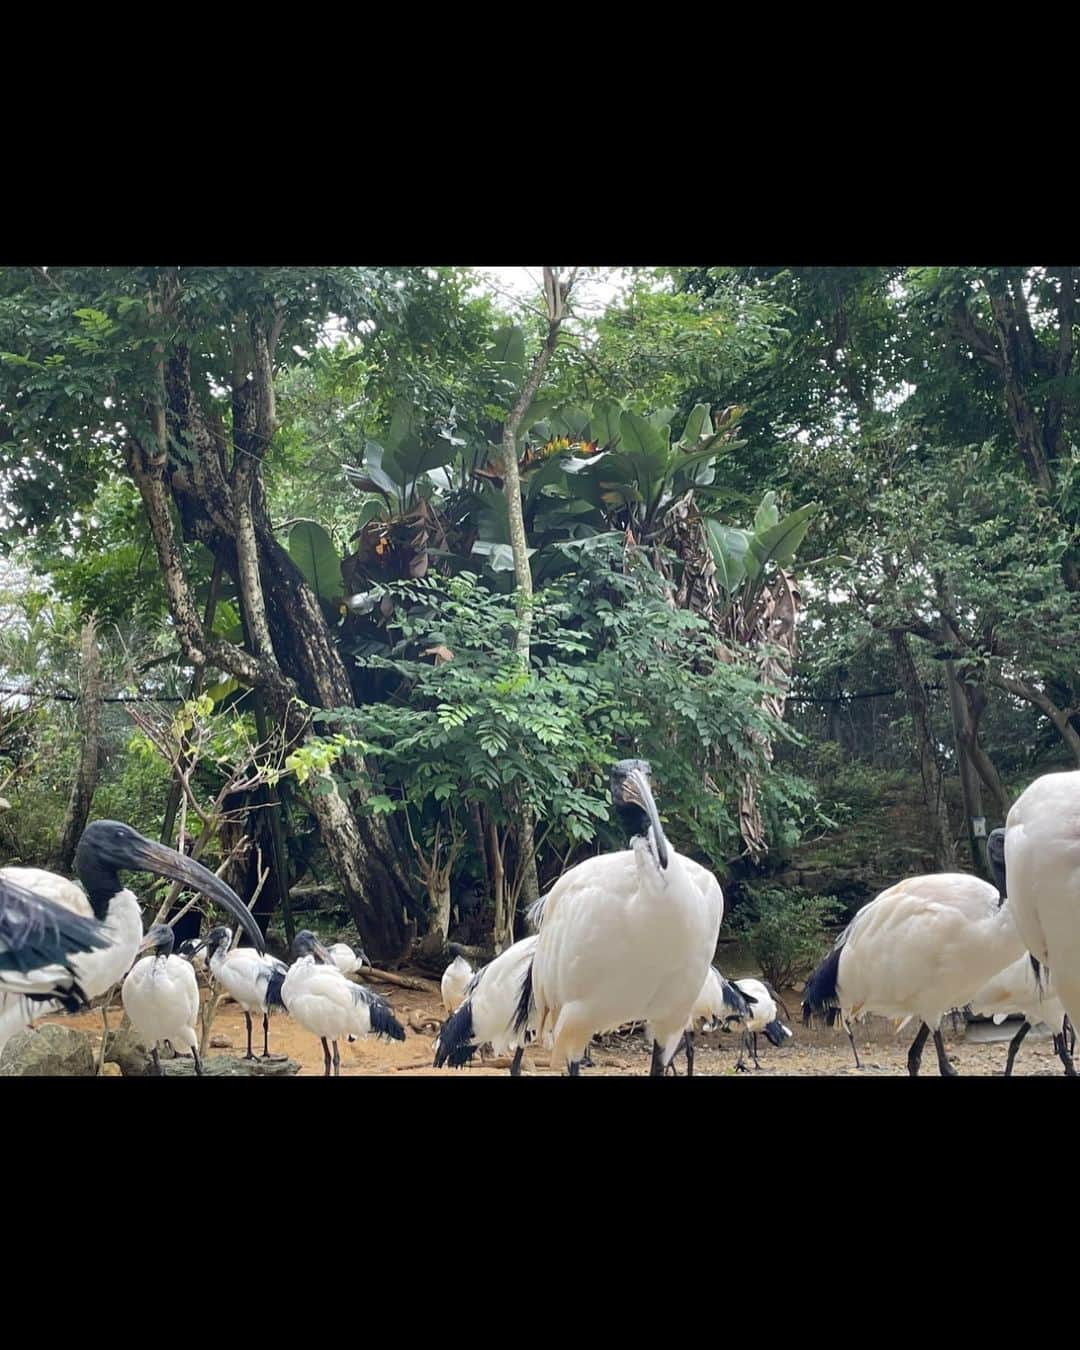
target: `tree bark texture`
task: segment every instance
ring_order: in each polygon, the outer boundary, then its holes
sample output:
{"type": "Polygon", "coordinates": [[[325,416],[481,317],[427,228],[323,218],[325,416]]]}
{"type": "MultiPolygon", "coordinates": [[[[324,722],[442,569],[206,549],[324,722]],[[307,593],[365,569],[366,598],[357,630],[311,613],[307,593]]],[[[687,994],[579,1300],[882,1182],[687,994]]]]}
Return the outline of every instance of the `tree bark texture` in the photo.
{"type": "Polygon", "coordinates": [[[83,623],[81,639],[80,701],[78,719],[81,743],[79,764],[63,825],[57,856],[57,867],[60,872],[70,875],[77,846],[86,825],[98,779],[103,685],[95,619],[92,615],[83,623]]]}
{"type": "Polygon", "coordinates": [[[892,631],[889,635],[911,716],[920,758],[920,769],[928,820],[930,826],[935,865],[939,871],[954,871],[957,865],[941,771],[937,759],[927,700],[904,634],[892,631]]]}

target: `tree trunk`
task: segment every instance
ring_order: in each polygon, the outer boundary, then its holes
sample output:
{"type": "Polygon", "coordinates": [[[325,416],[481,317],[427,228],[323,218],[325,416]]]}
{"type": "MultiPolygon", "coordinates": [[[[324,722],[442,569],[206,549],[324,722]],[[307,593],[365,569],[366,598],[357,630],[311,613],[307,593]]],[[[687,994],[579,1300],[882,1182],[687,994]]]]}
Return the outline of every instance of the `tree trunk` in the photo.
{"type": "Polygon", "coordinates": [[[974,870],[983,879],[990,880],[990,875],[985,850],[985,828],[981,838],[976,834],[975,819],[982,818],[985,826],[982,805],[980,782],[971,759],[970,748],[971,737],[967,723],[967,707],[953,661],[944,661],[948,685],[955,746],[963,798],[970,851],[974,870]]]}
{"type": "MultiPolygon", "coordinates": [[[[559,283],[556,271],[544,266],[543,271],[548,323],[548,332],[542,347],[535,357],[531,371],[503,426],[502,442],[504,482],[517,591],[518,630],[515,647],[527,669],[529,661],[533,588],[528,554],[518,462],[517,436],[523,420],[538,391],[545,370],[555,350],[565,311],[565,304],[576,274],[575,268],[565,285],[559,283]]],[[[515,833],[519,845],[520,867],[524,869],[523,891],[530,904],[539,894],[534,845],[535,816],[531,807],[526,803],[516,812],[515,833]]]]}
{"type": "Polygon", "coordinates": [[[1072,724],[1072,709],[1062,709],[1052,701],[1046,693],[1029,685],[1024,681],[1007,677],[999,673],[991,676],[991,682],[998,687],[1021,698],[1037,707],[1049,718],[1070,751],[1078,767],[1080,767],[1080,734],[1072,724]]]}
{"type": "MultiPolygon", "coordinates": [[[[151,449],[130,434],[127,458],[151,525],[170,608],[185,655],[197,668],[210,663],[264,694],[267,709],[290,738],[302,743],[311,733],[305,704],[328,709],[353,706],[351,687],[316,598],[270,529],[261,482],[261,463],[274,425],[273,394],[266,335],[251,325],[252,362],[237,360],[238,377],[234,382],[234,483],[228,482],[224,431],[206,417],[193,390],[188,352],[181,344],[173,349],[164,377],[169,426],[151,449]],[[185,536],[206,543],[241,587],[245,617],[251,625],[253,651],[213,637],[201,621],[194,604],[170,518],[169,497],[175,502],[185,536]],[[243,372],[254,365],[255,379],[248,385],[243,372]]],[[[311,802],[322,842],[338,875],[345,900],[372,955],[394,959],[409,945],[406,908],[423,916],[384,822],[363,815],[364,793],[357,793],[351,807],[330,778],[317,781],[311,802]]],[[[341,764],[347,774],[363,767],[352,761],[341,764]]]]}
{"type": "Polygon", "coordinates": [[[900,680],[906,696],[919,751],[923,792],[931,834],[935,866],[941,871],[953,871],[956,867],[956,855],[951,833],[941,771],[937,759],[926,697],[904,633],[892,631],[889,636],[896,658],[900,680]]]}
{"type": "Polygon", "coordinates": [[[972,763],[992,797],[996,819],[1003,825],[1011,805],[1011,801],[994,763],[980,742],[978,728],[987,700],[985,690],[979,686],[964,683],[961,687],[966,707],[965,734],[972,763]]]}
{"type": "Polygon", "coordinates": [[[84,623],[81,636],[82,661],[80,683],[80,700],[78,720],[81,739],[80,760],[62,829],[57,856],[57,869],[64,874],[70,873],[79,840],[85,828],[98,780],[103,687],[99,648],[97,643],[95,618],[91,616],[84,623]]]}

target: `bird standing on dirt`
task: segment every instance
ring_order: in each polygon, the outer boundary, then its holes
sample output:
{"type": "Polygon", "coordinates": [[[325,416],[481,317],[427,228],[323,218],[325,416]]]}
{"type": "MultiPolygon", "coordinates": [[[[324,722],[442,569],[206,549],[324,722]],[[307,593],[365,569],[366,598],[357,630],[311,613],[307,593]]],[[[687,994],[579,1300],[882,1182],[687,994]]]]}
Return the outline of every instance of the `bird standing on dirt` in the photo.
{"type": "Polygon", "coordinates": [[[386,1001],[363,986],[350,981],[337,967],[314,933],[304,930],[296,935],[293,945],[294,962],[288,969],[281,986],[281,998],[289,1014],[303,1026],[322,1040],[325,1065],[324,1076],[330,1076],[332,1062],[335,1077],[341,1075],[338,1042],[343,1035],[365,1036],[371,1034],[403,1041],[406,1035],[386,1001]]]}
{"type": "Polygon", "coordinates": [[[202,1076],[202,1066],[198,1051],[198,1036],[195,1029],[200,1003],[197,978],[190,962],[173,954],[174,931],[166,924],[152,926],[138,950],[150,950],[151,954],[136,963],[123,981],[121,993],[123,1005],[137,1033],[151,1043],[153,1064],[158,1075],[163,1074],[156,1043],[167,1039],[173,1046],[186,1045],[192,1051],[196,1075],[202,1076]]]}
{"type": "Polygon", "coordinates": [[[723,894],[713,875],[669,848],[652,794],[649,765],[643,760],[623,760],[612,771],[612,803],[631,837],[631,848],[589,859],[564,874],[545,898],[535,954],[523,982],[517,1022],[520,1031],[535,1017],[538,1036],[550,1029],[553,1035],[553,1065],[565,1064],[571,1076],[575,1076],[591,1037],[637,1020],[649,1023],[654,1037],[652,1075],[661,1076],[680,1043],[714,955],[723,911],[723,894]],[[705,873],[706,883],[700,885],[697,873],[705,873]]]}
{"type": "Polygon", "coordinates": [[[940,873],[909,878],[884,891],[857,913],[807,984],[802,1005],[805,1025],[815,1013],[825,1015],[829,1026],[840,1015],[860,1069],[850,1021],[873,1013],[906,1021],[918,1017],[921,1027],[908,1053],[908,1074],[918,1075],[924,1043],[932,1033],[942,1076],[957,1076],[946,1055],[940,1029],[942,1018],[950,1010],[966,1006],[986,981],[1025,953],[1011,907],[993,885],[962,873],[940,873]]]}
{"type": "Polygon", "coordinates": [[[285,1008],[280,992],[289,968],[284,962],[268,954],[261,955],[249,947],[230,948],[233,937],[232,930],[226,926],[217,926],[209,932],[201,945],[205,947],[210,971],[214,979],[243,1011],[247,1029],[247,1050],[245,1059],[255,1059],[252,1049],[252,1014],[262,1014],[264,1037],[263,1059],[282,1059],[286,1057],[271,1055],[268,1048],[268,1024],[271,1010],[285,1008]]]}
{"type": "Polygon", "coordinates": [[[750,1050],[756,1067],[761,1068],[757,1053],[757,1033],[761,1031],[775,1048],[781,1046],[785,1039],[792,1037],[792,1031],[778,1019],[777,996],[771,986],[761,981],[751,978],[734,981],[735,985],[752,1005],[750,1015],[743,1023],[742,1043],[739,1058],[735,1066],[736,1071],[748,1072],[742,1060],[746,1050],[750,1050]]]}

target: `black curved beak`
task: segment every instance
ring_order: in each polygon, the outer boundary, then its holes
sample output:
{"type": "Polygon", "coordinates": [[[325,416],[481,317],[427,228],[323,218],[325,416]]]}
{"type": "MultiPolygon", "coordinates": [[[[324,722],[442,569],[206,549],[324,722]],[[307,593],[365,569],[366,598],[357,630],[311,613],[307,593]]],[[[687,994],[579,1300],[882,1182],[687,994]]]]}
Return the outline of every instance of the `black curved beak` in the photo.
{"type": "Polygon", "coordinates": [[[651,823],[658,861],[661,869],[666,869],[668,862],[668,852],[665,838],[647,775],[641,769],[633,769],[626,774],[623,786],[623,798],[643,808],[646,812],[651,823]]]}
{"type": "Polygon", "coordinates": [[[133,856],[138,860],[131,864],[133,869],[145,870],[170,879],[202,893],[228,911],[247,933],[260,954],[264,954],[266,950],[264,938],[250,911],[231,888],[213,873],[196,861],[156,842],[141,838],[133,845],[133,856]]]}
{"type": "Polygon", "coordinates": [[[328,965],[337,967],[329,951],[319,942],[315,941],[313,945],[313,950],[322,962],[328,965]]]}

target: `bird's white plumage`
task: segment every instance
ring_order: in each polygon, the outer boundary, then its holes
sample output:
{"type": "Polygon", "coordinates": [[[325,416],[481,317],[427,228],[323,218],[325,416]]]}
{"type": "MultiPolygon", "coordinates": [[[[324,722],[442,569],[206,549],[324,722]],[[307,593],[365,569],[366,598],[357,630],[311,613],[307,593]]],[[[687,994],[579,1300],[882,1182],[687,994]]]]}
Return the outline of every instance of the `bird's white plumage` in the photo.
{"type": "Polygon", "coordinates": [[[661,870],[646,838],[638,836],[629,849],[586,860],[560,878],[546,899],[533,967],[532,982],[539,1030],[554,1032],[553,1064],[579,1062],[592,1036],[633,1021],[646,1021],[662,1048],[665,1065],[675,1052],[704,984],[715,951],[723,909],[722,890],[711,872],[668,847],[668,866],[661,870]]]}
{"type": "Polygon", "coordinates": [[[992,1017],[995,1024],[999,1024],[1011,1015],[1020,1014],[1034,1027],[1043,1021],[1055,1035],[1062,1033],[1065,1012],[1047,972],[1043,970],[1041,991],[1027,952],[1022,957],[987,981],[971,999],[971,1010],[974,1015],[992,1017]]]}
{"type": "Polygon", "coordinates": [[[284,975],[288,969],[285,963],[269,955],[261,956],[254,948],[244,947],[226,951],[220,946],[214,952],[209,964],[213,977],[245,1013],[261,1013],[269,1011],[266,1000],[270,977],[276,971],[284,975]]]}
{"type": "Polygon", "coordinates": [[[78,883],[43,869],[14,866],[0,868],[0,876],[5,878],[43,898],[62,905],[74,913],[87,917],[93,917],[93,910],[84,890],[78,883]]]}
{"type": "MultiPolygon", "coordinates": [[[[71,962],[81,987],[90,999],[108,991],[129,972],[143,936],[141,909],[138,901],[131,891],[123,889],[111,898],[102,925],[109,944],[99,950],[73,955],[71,962]]],[[[76,884],[41,869],[12,868],[2,869],[9,879],[85,917],[93,917],[93,910],[84,892],[76,884]]],[[[33,1017],[46,1015],[60,1010],[61,1005],[55,1002],[30,1004],[20,997],[6,995],[0,998],[0,1048],[14,1032],[29,1024],[33,1017]]]]}
{"type": "MultiPolygon", "coordinates": [[[[752,978],[744,978],[733,982],[744,995],[754,1000],[750,1010],[751,1015],[745,1024],[746,1031],[752,1034],[763,1031],[766,1027],[778,1020],[778,1010],[775,1000],[764,983],[752,978]]],[[[781,1022],[780,1027],[787,1036],[791,1036],[791,1031],[781,1022]]]]}
{"type": "Polygon", "coordinates": [[[345,975],[359,972],[362,968],[361,960],[354,950],[346,943],[337,943],[329,947],[328,951],[336,967],[345,975]]]}
{"type": "Polygon", "coordinates": [[[1052,973],[1057,995],[1075,1027],[1080,1025],[1080,771],[1044,775],[1031,784],[1013,805],[1007,817],[1004,852],[1009,900],[1023,944],[1052,973]]]}
{"type": "Polygon", "coordinates": [[[196,1030],[200,999],[197,978],[190,962],[176,955],[163,956],[148,955],[136,963],[123,982],[121,993],[124,1007],[136,1031],[152,1044],[167,1039],[173,1046],[184,1045],[197,1052],[199,1042],[196,1030]]]}
{"type": "Polygon", "coordinates": [[[515,943],[479,970],[471,979],[464,996],[471,1004],[473,1033],[472,1040],[478,1046],[490,1045],[496,1055],[511,1053],[524,1044],[529,1033],[535,1030],[536,1020],[533,1016],[521,1033],[515,1031],[515,1020],[524,977],[537,945],[538,937],[533,935],[515,943]]]}
{"type": "Polygon", "coordinates": [[[886,890],[858,912],[840,939],[842,944],[837,976],[837,997],[845,1019],[860,1019],[871,1013],[894,1018],[916,1017],[936,1031],[945,1012],[966,1005],[988,979],[1023,955],[1024,949],[1009,903],[1000,904],[996,887],[967,874],[944,873],[908,878],[886,890]]]}
{"type": "Polygon", "coordinates": [[[372,1031],[371,1004],[379,999],[368,989],[351,981],[336,966],[318,962],[313,955],[304,955],[289,965],[280,994],[290,1015],[312,1033],[329,1041],[336,1041],[348,1035],[365,1037],[372,1031]]]}
{"type": "Polygon", "coordinates": [[[465,958],[458,955],[443,973],[441,981],[441,991],[443,1003],[448,1014],[452,1014],[460,1005],[464,999],[466,990],[473,977],[473,970],[465,958]]]}

